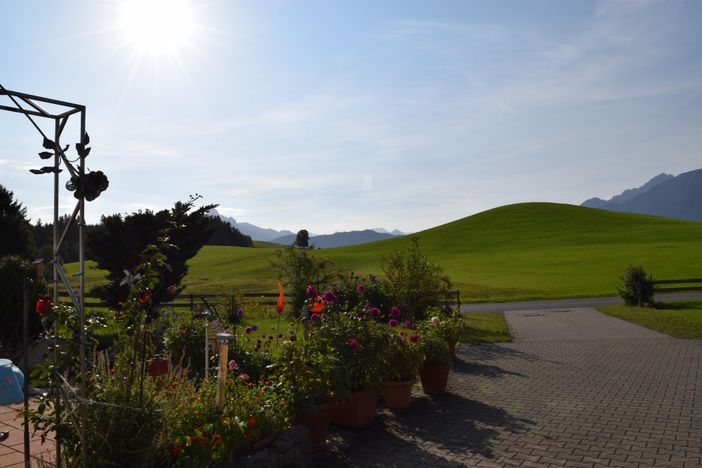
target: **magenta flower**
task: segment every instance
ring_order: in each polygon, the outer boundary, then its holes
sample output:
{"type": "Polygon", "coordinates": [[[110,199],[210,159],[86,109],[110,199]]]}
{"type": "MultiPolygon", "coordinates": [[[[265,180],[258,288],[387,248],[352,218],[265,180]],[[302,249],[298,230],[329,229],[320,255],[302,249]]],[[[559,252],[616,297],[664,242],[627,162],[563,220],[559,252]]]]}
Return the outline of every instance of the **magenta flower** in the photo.
{"type": "Polygon", "coordinates": [[[405,328],[409,329],[413,329],[415,326],[415,324],[409,320],[408,320],[404,322],[404,324],[405,328]]]}
{"type": "Polygon", "coordinates": [[[394,305],[391,309],[390,313],[391,317],[395,318],[399,318],[401,314],[401,312],[399,308],[395,306],[394,305]]]}
{"type": "Polygon", "coordinates": [[[388,325],[391,327],[395,327],[400,323],[395,319],[391,319],[388,321],[388,325]]]}
{"type": "Polygon", "coordinates": [[[359,284],[358,286],[357,284],[356,290],[359,294],[363,294],[363,293],[365,290],[365,286],[363,284],[359,284]]]}
{"type": "Polygon", "coordinates": [[[416,343],[418,342],[420,338],[419,334],[415,333],[413,333],[409,338],[412,343],[416,343]]]}
{"type": "Polygon", "coordinates": [[[228,366],[229,370],[233,371],[234,370],[237,368],[237,362],[236,364],[235,360],[230,360],[228,364],[228,366]]]}
{"type": "Polygon", "coordinates": [[[322,298],[325,302],[332,302],[336,301],[337,297],[336,296],[333,292],[329,291],[327,291],[323,293],[322,298]]]}
{"type": "Polygon", "coordinates": [[[315,313],[313,313],[310,317],[310,321],[314,321],[318,319],[319,318],[319,314],[315,313]]]}
{"type": "Polygon", "coordinates": [[[241,318],[244,316],[244,310],[242,309],[238,309],[235,314],[236,318],[240,319],[241,318]]]}
{"type": "Polygon", "coordinates": [[[254,326],[249,326],[245,328],[245,333],[248,334],[253,333],[251,332],[255,331],[254,326]]]}
{"type": "Polygon", "coordinates": [[[251,327],[252,331],[255,331],[253,332],[257,331],[257,325],[252,325],[251,327]]]}
{"type": "Polygon", "coordinates": [[[312,285],[308,285],[306,289],[306,294],[308,298],[316,298],[318,295],[316,291],[312,285]]]}
{"type": "Polygon", "coordinates": [[[376,307],[372,307],[369,311],[369,313],[372,317],[377,318],[378,318],[380,314],[380,310],[377,308],[376,307]]]}
{"type": "Polygon", "coordinates": [[[358,346],[358,340],[354,338],[349,338],[348,343],[350,346],[354,347],[358,346]]]}

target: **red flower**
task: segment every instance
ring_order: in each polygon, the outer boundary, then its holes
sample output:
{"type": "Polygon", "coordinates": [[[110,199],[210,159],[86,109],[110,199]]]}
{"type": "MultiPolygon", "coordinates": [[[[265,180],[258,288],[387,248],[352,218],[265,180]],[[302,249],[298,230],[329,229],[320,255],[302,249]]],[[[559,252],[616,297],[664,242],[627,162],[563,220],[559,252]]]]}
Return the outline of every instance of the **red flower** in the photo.
{"type": "Polygon", "coordinates": [[[221,444],[223,443],[220,435],[216,432],[215,431],[210,442],[213,444],[221,444]]]}
{"type": "Polygon", "coordinates": [[[354,338],[349,338],[348,343],[350,346],[355,347],[358,345],[358,340],[354,338]]]}
{"type": "Polygon", "coordinates": [[[39,316],[43,316],[46,313],[51,311],[52,307],[52,303],[48,296],[43,296],[45,297],[37,301],[35,307],[35,311],[39,316]]]}
{"type": "Polygon", "coordinates": [[[144,304],[150,301],[151,299],[151,295],[147,293],[144,293],[138,297],[138,301],[142,304],[144,304]]]}
{"type": "Polygon", "coordinates": [[[253,417],[249,417],[247,421],[247,425],[250,427],[255,427],[256,425],[256,421],[253,417]]]}
{"type": "Polygon", "coordinates": [[[174,458],[177,458],[182,449],[179,447],[174,447],[171,449],[171,453],[174,458]]]}

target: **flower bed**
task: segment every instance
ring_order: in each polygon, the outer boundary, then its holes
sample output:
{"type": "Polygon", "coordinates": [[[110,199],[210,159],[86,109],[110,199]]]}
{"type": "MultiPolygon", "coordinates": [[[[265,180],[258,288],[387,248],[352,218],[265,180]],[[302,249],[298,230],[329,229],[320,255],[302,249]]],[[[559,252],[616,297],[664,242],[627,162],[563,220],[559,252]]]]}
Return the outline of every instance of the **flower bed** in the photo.
{"type": "MultiPolygon", "coordinates": [[[[304,304],[291,330],[287,321],[279,317],[278,330],[265,332],[249,321],[244,310],[231,311],[227,317],[208,317],[215,327],[233,334],[228,356],[220,372],[215,371],[218,349],[208,340],[203,319],[188,312],[164,314],[152,291],[160,289],[158,269],[166,267],[157,247],[151,246],[145,253],[146,260],[134,273],[129,298],[114,317],[120,332],[109,350],[93,351],[86,391],[85,445],[92,464],[108,461],[126,466],[204,466],[209,464],[247,466],[295,466],[307,449],[323,450],[325,425],[332,419],[332,408],[349,408],[356,412],[348,419],[337,414],[336,422],[362,428],[373,422],[376,398],[386,382],[414,382],[424,364],[448,364],[448,345],[457,338],[457,331],[463,324],[459,315],[442,315],[423,320],[400,309],[375,277],[343,276],[319,294],[313,286],[306,287],[304,304]],[[301,442],[307,432],[298,426],[313,427],[317,439],[312,447],[301,442]],[[351,408],[361,395],[372,395],[372,402],[365,410],[351,408]],[[211,370],[207,376],[204,348],[208,342],[211,370]]],[[[76,347],[71,338],[76,328],[74,309],[65,306],[57,307],[41,302],[41,315],[48,329],[55,327],[64,341],[59,368],[68,379],[76,379],[76,347]]],[[[77,459],[81,453],[80,434],[64,414],[60,430],[66,458],[77,459]]],[[[55,430],[53,398],[45,397],[32,419],[42,431],[55,430]]],[[[89,335],[102,325],[96,321],[88,330],[89,335]]],[[[405,398],[397,406],[405,409],[410,403],[405,398]]],[[[277,313],[283,309],[281,292],[277,313]]]]}

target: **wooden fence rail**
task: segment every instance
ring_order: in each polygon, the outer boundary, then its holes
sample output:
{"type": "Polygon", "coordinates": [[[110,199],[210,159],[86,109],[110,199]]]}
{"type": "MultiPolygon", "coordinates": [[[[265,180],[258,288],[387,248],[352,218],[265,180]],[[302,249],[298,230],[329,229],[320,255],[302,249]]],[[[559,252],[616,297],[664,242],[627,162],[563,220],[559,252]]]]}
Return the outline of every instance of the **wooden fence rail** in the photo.
{"type": "MultiPolygon", "coordinates": [[[[702,278],[694,278],[692,279],[681,279],[661,280],[657,280],[653,281],[654,286],[660,285],[681,284],[686,285],[702,284],[702,278]]],[[[658,293],[677,292],[698,291],[702,291],[702,286],[684,286],[680,287],[671,287],[661,288],[655,287],[654,292],[658,293]]]]}

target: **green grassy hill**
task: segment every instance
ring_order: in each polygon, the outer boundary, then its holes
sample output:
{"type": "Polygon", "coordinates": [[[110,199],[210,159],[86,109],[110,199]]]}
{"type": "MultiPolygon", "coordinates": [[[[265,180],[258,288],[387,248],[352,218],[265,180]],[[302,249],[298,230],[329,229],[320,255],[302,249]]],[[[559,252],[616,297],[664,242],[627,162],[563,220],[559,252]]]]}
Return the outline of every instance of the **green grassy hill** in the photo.
{"type": "MultiPolygon", "coordinates": [[[[510,300],[615,295],[619,275],[628,264],[641,265],[657,278],[699,277],[702,272],[702,223],[675,220],[657,217],[610,212],[569,205],[545,203],[525,203],[506,206],[487,211],[415,234],[420,237],[423,250],[432,261],[442,265],[462,294],[464,301],[510,300]]],[[[273,291],[275,282],[269,262],[274,258],[275,248],[204,247],[190,263],[190,272],[185,282],[190,292],[223,292],[263,290],[273,291]]],[[[380,259],[389,252],[408,246],[410,238],[404,237],[349,247],[319,250],[317,254],[331,258],[339,270],[381,274],[380,259]]],[[[88,279],[96,280],[96,272],[91,272],[88,279]]]]}

